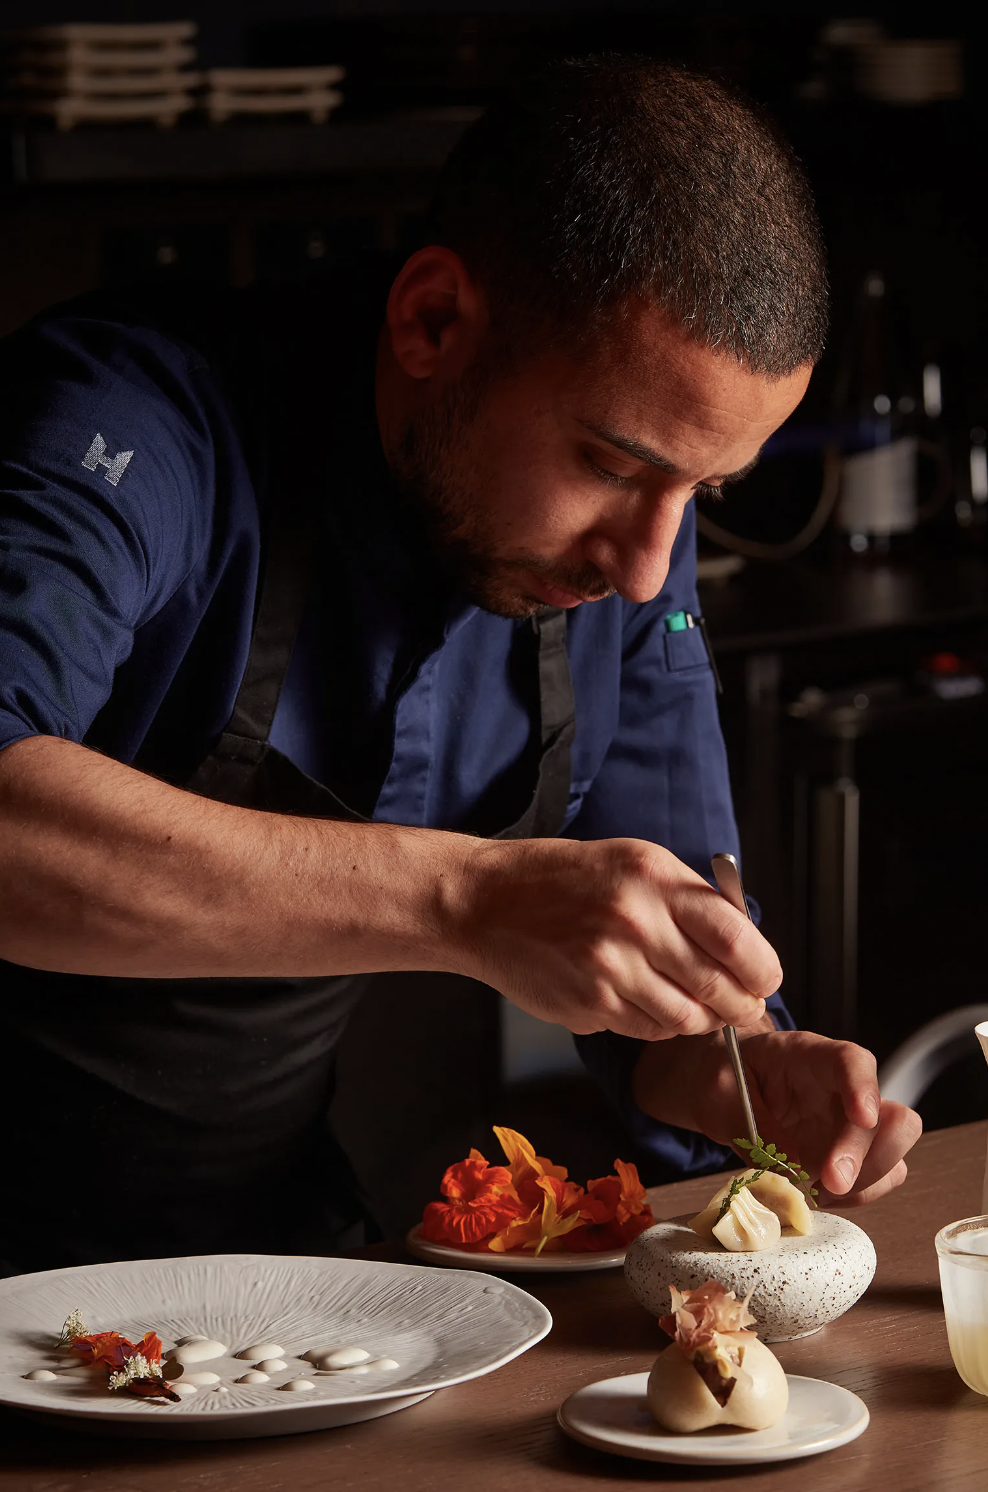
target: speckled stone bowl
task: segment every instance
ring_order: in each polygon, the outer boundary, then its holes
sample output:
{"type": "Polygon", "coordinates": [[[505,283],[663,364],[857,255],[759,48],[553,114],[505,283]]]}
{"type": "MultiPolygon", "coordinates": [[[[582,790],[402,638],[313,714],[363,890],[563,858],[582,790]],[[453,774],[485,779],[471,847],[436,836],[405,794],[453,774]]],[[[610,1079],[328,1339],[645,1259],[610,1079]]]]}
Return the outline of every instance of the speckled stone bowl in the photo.
{"type": "Polygon", "coordinates": [[[808,1237],[784,1234],[777,1246],[757,1252],[733,1252],[709,1246],[681,1220],[662,1221],[642,1234],[630,1245],[625,1262],[625,1277],[633,1295],[656,1318],[670,1312],[670,1283],[681,1289],[694,1289],[708,1279],[716,1280],[740,1298],[754,1285],[751,1306],[761,1340],[774,1343],[809,1335],[845,1313],[860,1298],[872,1280],[876,1266],[876,1253],[870,1238],[852,1222],[835,1214],[822,1211],[813,1213],[813,1231],[808,1237]]]}

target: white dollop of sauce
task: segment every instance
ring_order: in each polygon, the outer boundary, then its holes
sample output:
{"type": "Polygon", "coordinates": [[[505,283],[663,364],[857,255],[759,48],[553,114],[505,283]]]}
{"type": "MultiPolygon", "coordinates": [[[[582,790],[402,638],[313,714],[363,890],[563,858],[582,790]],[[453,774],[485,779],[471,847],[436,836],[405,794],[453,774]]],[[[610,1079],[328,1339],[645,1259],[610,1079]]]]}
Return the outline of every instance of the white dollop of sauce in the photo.
{"type": "Polygon", "coordinates": [[[198,1386],[207,1386],[219,1383],[220,1379],[219,1374],[209,1371],[197,1371],[183,1374],[181,1382],[198,1386]]]}
{"type": "Polygon", "coordinates": [[[182,1398],[190,1396],[198,1392],[198,1385],[188,1382],[179,1382],[177,1383],[169,1384],[170,1389],[182,1398]]]}
{"type": "Polygon", "coordinates": [[[200,1333],[192,1335],[187,1335],[179,1338],[176,1344],[178,1346],[184,1346],[197,1342],[211,1340],[200,1333]]]}
{"type": "Polygon", "coordinates": [[[257,1370],[253,1370],[244,1374],[235,1381],[242,1384],[252,1384],[265,1382],[269,1382],[269,1375],[265,1372],[257,1370]]]}
{"type": "Polygon", "coordinates": [[[229,1389],[224,1385],[220,1385],[216,1391],[219,1394],[225,1395],[229,1393],[229,1389]]]}
{"type": "Polygon", "coordinates": [[[266,1358],[256,1363],[257,1369],[269,1375],[285,1371],[287,1366],[284,1360],[276,1358],[266,1358]]]}
{"type": "Polygon", "coordinates": [[[313,1390],[316,1386],[311,1380],[304,1378],[295,1378],[279,1386],[281,1391],[292,1392],[303,1392],[313,1390]]]}
{"type": "Polygon", "coordinates": [[[46,1369],[35,1369],[23,1375],[26,1380],[31,1381],[50,1381],[55,1380],[58,1375],[51,1371],[46,1369]]]}
{"type": "Polygon", "coordinates": [[[171,1355],[171,1360],[180,1364],[185,1365],[209,1360],[218,1357],[226,1355],[228,1350],[227,1346],[217,1341],[206,1338],[189,1342],[176,1348],[171,1355]]]}
{"type": "Polygon", "coordinates": [[[286,1355],[286,1349],[277,1343],[269,1342],[260,1342],[245,1348],[236,1354],[237,1359],[256,1361],[267,1358],[271,1359],[282,1358],[286,1355]]]}
{"type": "Polygon", "coordinates": [[[314,1363],[317,1368],[325,1371],[353,1367],[370,1361],[371,1353],[359,1347],[348,1346],[334,1349],[315,1349],[305,1354],[306,1358],[314,1363]]]}
{"type": "Polygon", "coordinates": [[[371,1369],[392,1371],[399,1368],[400,1364],[392,1358],[384,1357],[373,1361],[368,1365],[371,1369]]]}

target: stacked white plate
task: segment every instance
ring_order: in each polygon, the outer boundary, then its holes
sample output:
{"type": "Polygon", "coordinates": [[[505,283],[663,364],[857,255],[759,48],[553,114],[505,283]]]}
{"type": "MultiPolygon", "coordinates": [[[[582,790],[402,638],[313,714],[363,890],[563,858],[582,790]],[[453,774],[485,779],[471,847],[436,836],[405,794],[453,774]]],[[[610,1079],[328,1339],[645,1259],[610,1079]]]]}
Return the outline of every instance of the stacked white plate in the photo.
{"type": "Polygon", "coordinates": [[[314,124],[326,123],[331,112],[343,102],[343,95],[333,86],[344,79],[345,70],[339,66],[287,68],[213,69],[206,73],[207,90],[202,104],[211,122],[222,123],[235,115],[280,115],[303,114],[314,124]]]}
{"type": "Polygon", "coordinates": [[[4,111],[22,114],[51,116],[59,129],[69,129],[84,121],[99,122],[147,120],[168,127],[196,105],[195,90],[201,85],[202,75],[190,69],[197,56],[193,41],[197,28],[193,21],[157,24],[70,24],[33,28],[10,34],[4,39],[4,111]]]}

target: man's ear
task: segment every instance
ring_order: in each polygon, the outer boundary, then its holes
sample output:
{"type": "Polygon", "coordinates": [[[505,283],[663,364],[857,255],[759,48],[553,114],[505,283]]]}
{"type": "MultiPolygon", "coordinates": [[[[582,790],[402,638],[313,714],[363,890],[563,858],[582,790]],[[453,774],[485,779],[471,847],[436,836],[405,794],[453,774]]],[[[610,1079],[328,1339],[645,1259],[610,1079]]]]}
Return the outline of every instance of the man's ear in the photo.
{"type": "Polygon", "coordinates": [[[455,375],[471,361],[488,324],[486,301],[458,255],[442,246],[430,246],[417,251],[403,266],[392,286],[387,305],[387,323],[394,357],[404,372],[413,379],[426,379],[436,374],[455,375]]]}

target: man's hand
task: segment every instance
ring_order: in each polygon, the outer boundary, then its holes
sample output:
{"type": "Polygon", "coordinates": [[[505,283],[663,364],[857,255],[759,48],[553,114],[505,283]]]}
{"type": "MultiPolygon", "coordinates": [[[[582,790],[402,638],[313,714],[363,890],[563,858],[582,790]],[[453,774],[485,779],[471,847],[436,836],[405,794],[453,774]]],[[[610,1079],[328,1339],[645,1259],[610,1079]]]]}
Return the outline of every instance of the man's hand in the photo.
{"type": "Polygon", "coordinates": [[[726,1023],[749,1025],[764,1012],[763,1000],[782,982],[778,956],[756,928],[695,873],[663,848],[631,838],[591,842],[540,840],[488,844],[475,849],[470,892],[458,928],[459,969],[496,988],[516,1005],[581,1035],[606,1029],[651,1041],[714,1031],[726,1023]]]}
{"type": "MultiPolygon", "coordinates": [[[[818,1203],[846,1207],[876,1200],[900,1184],[906,1177],[905,1156],[922,1133],[920,1117],[904,1105],[880,1099],[874,1056],[861,1047],[804,1031],[784,1032],[763,1029],[751,1034],[741,1031],[742,1051],[759,1133],[801,1164],[819,1187],[818,1203]]],[[[700,1132],[719,1143],[730,1144],[745,1133],[741,1105],[723,1041],[718,1035],[645,1048],[636,1069],[633,1092],[639,1107],[654,1117],[700,1132]]]]}

